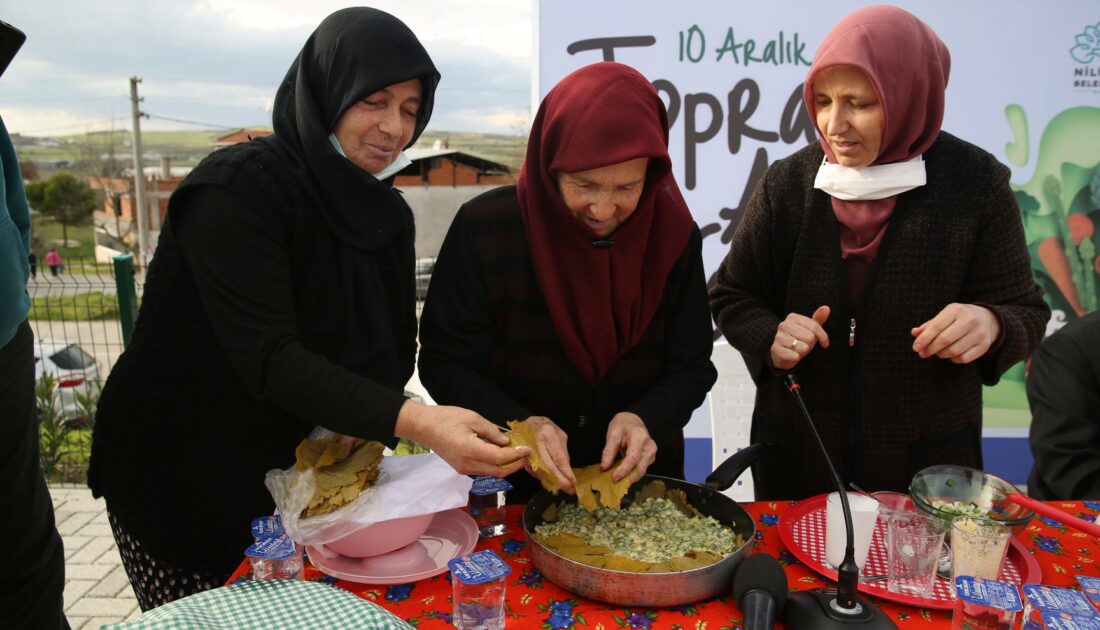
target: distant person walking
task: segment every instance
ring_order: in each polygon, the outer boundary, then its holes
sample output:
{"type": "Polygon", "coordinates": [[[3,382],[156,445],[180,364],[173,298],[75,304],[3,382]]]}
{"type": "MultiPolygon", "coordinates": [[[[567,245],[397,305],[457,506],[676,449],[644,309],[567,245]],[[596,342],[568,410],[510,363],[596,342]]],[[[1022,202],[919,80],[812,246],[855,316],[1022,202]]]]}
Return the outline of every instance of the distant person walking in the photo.
{"type": "Polygon", "coordinates": [[[56,277],[62,269],[63,263],[61,256],[56,250],[56,248],[51,248],[45,258],[45,263],[49,266],[51,274],[56,277]]]}
{"type": "Polygon", "coordinates": [[[30,271],[30,275],[33,279],[37,277],[37,269],[38,259],[36,254],[31,250],[28,255],[28,260],[30,271]]]}

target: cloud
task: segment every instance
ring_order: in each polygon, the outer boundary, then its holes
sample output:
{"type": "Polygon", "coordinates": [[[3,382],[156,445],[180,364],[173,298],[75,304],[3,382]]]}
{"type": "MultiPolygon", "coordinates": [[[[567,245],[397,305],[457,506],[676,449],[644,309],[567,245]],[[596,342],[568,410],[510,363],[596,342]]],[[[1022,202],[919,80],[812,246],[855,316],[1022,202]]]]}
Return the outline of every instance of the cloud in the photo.
{"type": "MultiPolygon", "coordinates": [[[[55,0],[40,3],[18,2],[6,7],[4,19],[27,32],[27,43],[0,81],[0,110],[10,131],[25,133],[70,133],[75,130],[45,131],[97,121],[104,126],[129,127],[129,76],[141,77],[142,109],[156,117],[142,123],[147,128],[203,128],[165,120],[171,118],[230,128],[270,123],[270,105],[278,85],[303,42],[325,15],[346,5],[346,1],[254,0],[178,0],[174,1],[120,0],[104,3],[55,0]]],[[[510,0],[437,0],[414,3],[385,0],[371,3],[402,18],[416,32],[444,74],[431,127],[444,130],[510,133],[509,116],[528,117],[532,30],[529,3],[510,0]]]]}

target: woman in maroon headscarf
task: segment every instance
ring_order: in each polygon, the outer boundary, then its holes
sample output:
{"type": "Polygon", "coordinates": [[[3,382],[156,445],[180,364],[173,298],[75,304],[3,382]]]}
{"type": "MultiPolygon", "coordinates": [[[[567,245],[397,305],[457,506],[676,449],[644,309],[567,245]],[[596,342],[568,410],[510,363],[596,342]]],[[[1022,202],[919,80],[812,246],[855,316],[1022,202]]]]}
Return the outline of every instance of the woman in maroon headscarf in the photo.
{"type": "MultiPolygon", "coordinates": [[[[518,185],[495,189],[465,204],[455,218],[437,260],[421,322],[419,375],[436,403],[462,405],[499,424],[521,418],[536,426],[541,457],[567,491],[576,482],[569,467],[601,463],[606,471],[621,453],[625,460],[612,471],[614,480],[647,472],[683,478],[683,428],[717,377],[710,359],[712,339],[701,253],[701,238],[669,168],[667,113],[652,85],[639,72],[617,62],[590,64],[566,77],[546,95],[534,122],[518,185]]],[[[513,474],[511,501],[524,502],[538,487],[532,477],[513,474]]]]}
{"type": "Polygon", "coordinates": [[[861,8],[839,22],[822,42],[804,84],[804,98],[821,140],[772,166],[756,190],[711,292],[711,310],[723,333],[743,355],[758,387],[752,440],[777,443],[783,454],[753,466],[757,498],[799,498],[834,489],[821,456],[780,377],[793,370],[832,459],[844,479],[870,489],[906,490],[913,474],[927,465],[953,463],[981,468],[981,384],[993,385],[1007,368],[1029,355],[1041,339],[1049,312],[1032,278],[1019,210],[1008,183],[1009,171],[987,152],[940,130],[951,57],[943,43],[925,23],[899,8],[884,5],[861,8]]]}

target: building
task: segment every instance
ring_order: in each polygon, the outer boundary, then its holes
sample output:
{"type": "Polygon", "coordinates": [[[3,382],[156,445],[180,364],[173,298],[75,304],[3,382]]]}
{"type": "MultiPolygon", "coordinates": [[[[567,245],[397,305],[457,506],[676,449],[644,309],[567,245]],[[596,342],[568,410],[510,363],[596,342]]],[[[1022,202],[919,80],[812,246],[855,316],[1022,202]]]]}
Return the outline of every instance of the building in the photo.
{"type": "MultiPolygon", "coordinates": [[[[515,178],[509,166],[457,150],[446,148],[412,148],[405,151],[412,163],[396,175],[395,186],[401,190],[413,211],[416,223],[416,249],[418,258],[436,256],[456,211],[463,203],[489,189],[514,182],[515,178]]],[[[88,181],[91,186],[102,191],[104,200],[102,207],[94,213],[97,237],[97,256],[108,258],[120,249],[131,248],[136,241],[137,226],[134,221],[134,183],[132,178],[101,178],[88,181]]],[[[149,235],[147,247],[151,253],[166,215],[168,199],[182,181],[185,174],[177,171],[163,160],[160,169],[146,169],[146,193],[149,205],[146,227],[149,235]]],[[[273,134],[270,129],[252,128],[238,130],[215,138],[211,143],[213,150],[273,134]]]]}
{"type": "Polygon", "coordinates": [[[437,186],[494,186],[513,183],[515,181],[510,169],[502,164],[453,149],[438,148],[424,149],[414,147],[405,151],[412,163],[396,175],[395,186],[402,188],[416,185],[437,186]]]}
{"type": "Polygon", "coordinates": [[[246,142],[252,139],[268,136],[273,134],[273,130],[266,128],[250,128],[246,129],[242,128],[230,133],[217,137],[210,143],[214,150],[242,142],[246,142]]]}

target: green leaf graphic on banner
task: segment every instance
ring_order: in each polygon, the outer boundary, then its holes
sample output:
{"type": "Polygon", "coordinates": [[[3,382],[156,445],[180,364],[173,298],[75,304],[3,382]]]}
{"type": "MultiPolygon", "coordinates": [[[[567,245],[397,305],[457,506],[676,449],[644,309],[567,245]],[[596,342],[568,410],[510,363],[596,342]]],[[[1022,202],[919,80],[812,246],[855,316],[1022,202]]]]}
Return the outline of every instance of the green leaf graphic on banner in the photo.
{"type": "Polygon", "coordinates": [[[1021,167],[1027,164],[1029,157],[1029,147],[1027,117],[1022,107],[1014,104],[1005,107],[1005,115],[1015,141],[1005,144],[1005,154],[1013,164],[1021,167]]]}

